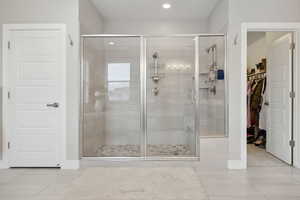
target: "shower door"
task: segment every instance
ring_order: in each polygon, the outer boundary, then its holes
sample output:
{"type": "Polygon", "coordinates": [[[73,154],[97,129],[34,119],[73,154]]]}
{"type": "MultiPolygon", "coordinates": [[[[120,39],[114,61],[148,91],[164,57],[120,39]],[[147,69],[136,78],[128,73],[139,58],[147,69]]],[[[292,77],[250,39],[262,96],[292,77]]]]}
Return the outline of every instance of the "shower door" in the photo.
{"type": "Polygon", "coordinates": [[[141,142],[143,135],[140,125],[141,121],[140,80],[140,37],[124,37],[104,36],[92,37],[83,37],[82,48],[82,90],[81,94],[82,110],[82,153],[83,157],[139,157],[142,155],[141,148],[141,142]]]}
{"type": "Polygon", "coordinates": [[[195,57],[198,46],[198,37],[151,37],[147,38],[146,59],[147,68],[146,83],[146,103],[147,107],[146,118],[147,122],[146,135],[146,157],[166,158],[193,157],[198,156],[198,140],[199,142],[197,127],[198,123],[195,123],[197,116],[196,109],[197,111],[197,100],[198,91],[194,89],[198,87],[199,76],[195,78],[195,74],[198,74],[198,56],[195,57]]]}
{"type": "Polygon", "coordinates": [[[200,37],[193,36],[148,37],[142,36],[100,35],[82,36],[81,108],[82,132],[82,157],[89,157],[124,158],[161,159],[198,158],[200,153],[199,146],[199,124],[200,120],[199,111],[200,107],[199,94],[199,84],[200,80],[199,73],[199,43],[200,37]]]}

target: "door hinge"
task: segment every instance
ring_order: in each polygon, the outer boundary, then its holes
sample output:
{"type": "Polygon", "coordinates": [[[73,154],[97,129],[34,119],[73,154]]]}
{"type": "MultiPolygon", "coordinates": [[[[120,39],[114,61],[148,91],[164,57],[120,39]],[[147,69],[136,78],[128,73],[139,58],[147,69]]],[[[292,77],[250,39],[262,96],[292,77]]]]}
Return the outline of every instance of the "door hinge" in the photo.
{"type": "Polygon", "coordinates": [[[295,147],[295,140],[290,140],[289,143],[290,147],[293,147],[291,148],[295,147]]]}
{"type": "Polygon", "coordinates": [[[11,95],[10,96],[10,92],[8,92],[8,99],[10,99],[11,95]]]}
{"type": "Polygon", "coordinates": [[[293,99],[294,97],[295,99],[295,92],[293,91],[291,91],[289,95],[291,96],[289,97],[293,99]]]}
{"type": "Polygon", "coordinates": [[[290,44],[290,50],[294,50],[296,45],[294,42],[290,44]]]}
{"type": "Polygon", "coordinates": [[[9,51],[11,48],[11,43],[12,42],[8,41],[8,47],[9,51]]]}
{"type": "Polygon", "coordinates": [[[10,142],[8,142],[8,149],[10,149],[10,142]]]}

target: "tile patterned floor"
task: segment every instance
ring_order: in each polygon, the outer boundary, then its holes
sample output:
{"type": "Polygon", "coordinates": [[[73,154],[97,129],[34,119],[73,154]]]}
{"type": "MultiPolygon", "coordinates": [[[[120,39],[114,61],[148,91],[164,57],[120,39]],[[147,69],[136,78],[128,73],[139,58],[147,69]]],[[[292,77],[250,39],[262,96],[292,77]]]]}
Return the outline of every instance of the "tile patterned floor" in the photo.
{"type": "MultiPolygon", "coordinates": [[[[0,170],[0,199],[3,200],[255,200],[300,200],[300,170],[289,167],[285,165],[277,166],[273,164],[269,166],[263,165],[249,167],[247,170],[229,170],[217,168],[213,166],[209,167],[203,167],[197,162],[152,162],[134,161],[132,162],[114,163],[114,165],[107,163],[97,167],[86,167],[79,170],[30,169],[20,169],[0,170]]],[[[254,164],[258,162],[253,155],[254,164]]]]}

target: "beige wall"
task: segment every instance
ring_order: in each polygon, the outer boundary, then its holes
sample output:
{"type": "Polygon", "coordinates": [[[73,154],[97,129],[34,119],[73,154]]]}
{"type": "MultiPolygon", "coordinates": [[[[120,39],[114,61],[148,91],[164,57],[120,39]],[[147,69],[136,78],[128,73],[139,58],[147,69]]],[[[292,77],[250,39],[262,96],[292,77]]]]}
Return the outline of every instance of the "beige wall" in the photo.
{"type": "MultiPolygon", "coordinates": [[[[5,0],[0,0],[0,37],[2,34],[2,24],[11,23],[62,23],[67,25],[67,32],[71,37],[74,43],[74,46],[69,45],[69,40],[67,46],[67,141],[67,146],[66,148],[68,160],[78,160],[79,156],[79,104],[80,72],[79,64],[80,60],[79,53],[79,37],[80,33],[84,34],[91,33],[101,33],[103,30],[103,23],[101,15],[97,11],[89,0],[28,0],[24,1],[12,0],[7,1],[5,0]]],[[[0,56],[0,67],[2,62],[2,58],[0,56]]],[[[0,154],[1,159],[2,154],[0,154]]]]}
{"type": "MultiPolygon", "coordinates": [[[[67,158],[71,160],[78,159],[79,151],[79,114],[78,110],[79,102],[79,46],[79,25],[78,0],[28,0],[24,1],[16,0],[0,0],[0,25],[7,23],[65,23],[67,26],[67,31],[71,36],[74,41],[74,46],[68,45],[67,54],[67,90],[67,158]]],[[[253,0],[249,1],[233,0],[229,0],[228,7],[228,23],[222,22],[223,18],[221,17],[215,19],[228,28],[228,60],[229,72],[228,70],[229,90],[229,157],[232,160],[241,160],[241,144],[240,107],[241,103],[240,99],[241,71],[241,48],[240,39],[242,22],[300,22],[300,0],[253,0]]],[[[118,33],[175,33],[207,32],[209,25],[205,22],[150,22],[148,23],[120,22],[106,24],[105,32],[118,33]]],[[[227,16],[216,10],[215,15],[227,16]]],[[[2,27],[0,27],[0,37],[2,34],[2,27]]],[[[227,30],[227,28],[220,28],[220,30],[227,30]]],[[[211,29],[219,29],[219,25],[217,27],[211,29]]],[[[87,26],[93,26],[93,23],[87,26]]],[[[0,75],[2,70],[0,66],[0,75]]]]}
{"type": "Polygon", "coordinates": [[[223,33],[227,32],[227,28],[229,21],[229,0],[221,0],[215,7],[208,18],[208,25],[207,25],[209,33],[223,33]]]}
{"type": "Polygon", "coordinates": [[[211,14],[208,21],[208,27],[210,32],[226,32],[228,40],[227,41],[227,64],[228,68],[227,72],[228,86],[228,100],[229,106],[228,114],[229,112],[228,122],[229,142],[228,146],[229,150],[229,160],[237,161],[241,161],[241,136],[244,132],[241,133],[241,127],[240,123],[241,113],[240,89],[241,83],[241,25],[244,22],[300,22],[300,11],[299,13],[300,4],[300,0],[253,0],[249,1],[245,0],[244,1],[238,0],[222,0],[215,8],[211,14]]]}
{"type": "Polygon", "coordinates": [[[241,115],[241,99],[240,95],[241,87],[241,40],[240,42],[241,34],[241,24],[244,22],[300,22],[300,14],[299,10],[300,6],[300,0],[253,0],[249,1],[233,0],[229,0],[229,15],[228,38],[228,63],[229,69],[228,73],[229,87],[229,122],[229,160],[241,160],[241,136],[246,133],[241,133],[241,127],[240,123],[241,115]]]}
{"type": "Polygon", "coordinates": [[[98,34],[103,32],[104,26],[104,22],[103,18],[96,8],[95,8],[93,3],[89,0],[79,0],[79,12],[80,30],[80,34],[98,34]]]}
{"type": "MultiPolygon", "coordinates": [[[[79,102],[79,32],[79,25],[78,0],[28,0],[24,1],[16,0],[0,0],[0,38],[2,38],[2,25],[10,23],[59,23],[66,24],[67,32],[71,37],[74,43],[74,46],[67,44],[67,122],[67,136],[66,140],[67,144],[66,151],[68,160],[77,160],[79,153],[78,148],[79,144],[78,129],[79,114],[78,110],[79,102]]],[[[2,60],[1,54],[2,48],[0,48],[0,73],[2,78],[2,60]]],[[[2,87],[2,79],[0,77],[1,83],[1,89],[2,87]]],[[[0,44],[3,42],[0,39],[0,44]]]]}
{"type": "Polygon", "coordinates": [[[256,64],[260,63],[263,58],[266,58],[267,54],[267,48],[266,33],[264,32],[249,32],[248,35],[248,40],[247,59],[247,68],[250,69],[256,68],[256,64]]]}

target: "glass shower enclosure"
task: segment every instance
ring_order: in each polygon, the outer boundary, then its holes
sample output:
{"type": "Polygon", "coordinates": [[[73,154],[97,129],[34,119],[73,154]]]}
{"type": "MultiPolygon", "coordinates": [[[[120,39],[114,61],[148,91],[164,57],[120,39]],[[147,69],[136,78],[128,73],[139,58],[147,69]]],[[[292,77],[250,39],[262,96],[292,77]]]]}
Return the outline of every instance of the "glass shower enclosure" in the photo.
{"type": "MultiPolygon", "coordinates": [[[[209,116],[202,111],[203,99],[207,94],[207,100],[213,88],[213,82],[208,81],[210,75],[209,71],[214,63],[210,67],[209,54],[205,49],[209,44],[205,38],[213,39],[217,37],[224,40],[224,35],[184,35],[162,36],[118,35],[82,35],[81,40],[81,152],[81,157],[151,159],[157,160],[164,159],[200,159],[200,139],[201,133],[210,134],[202,128],[203,118],[207,120],[207,127],[209,127],[209,116]],[[207,69],[207,77],[203,79],[203,68],[207,69]],[[203,38],[205,42],[200,42],[203,38]]],[[[215,76],[217,71],[213,68],[215,76]]]]}

